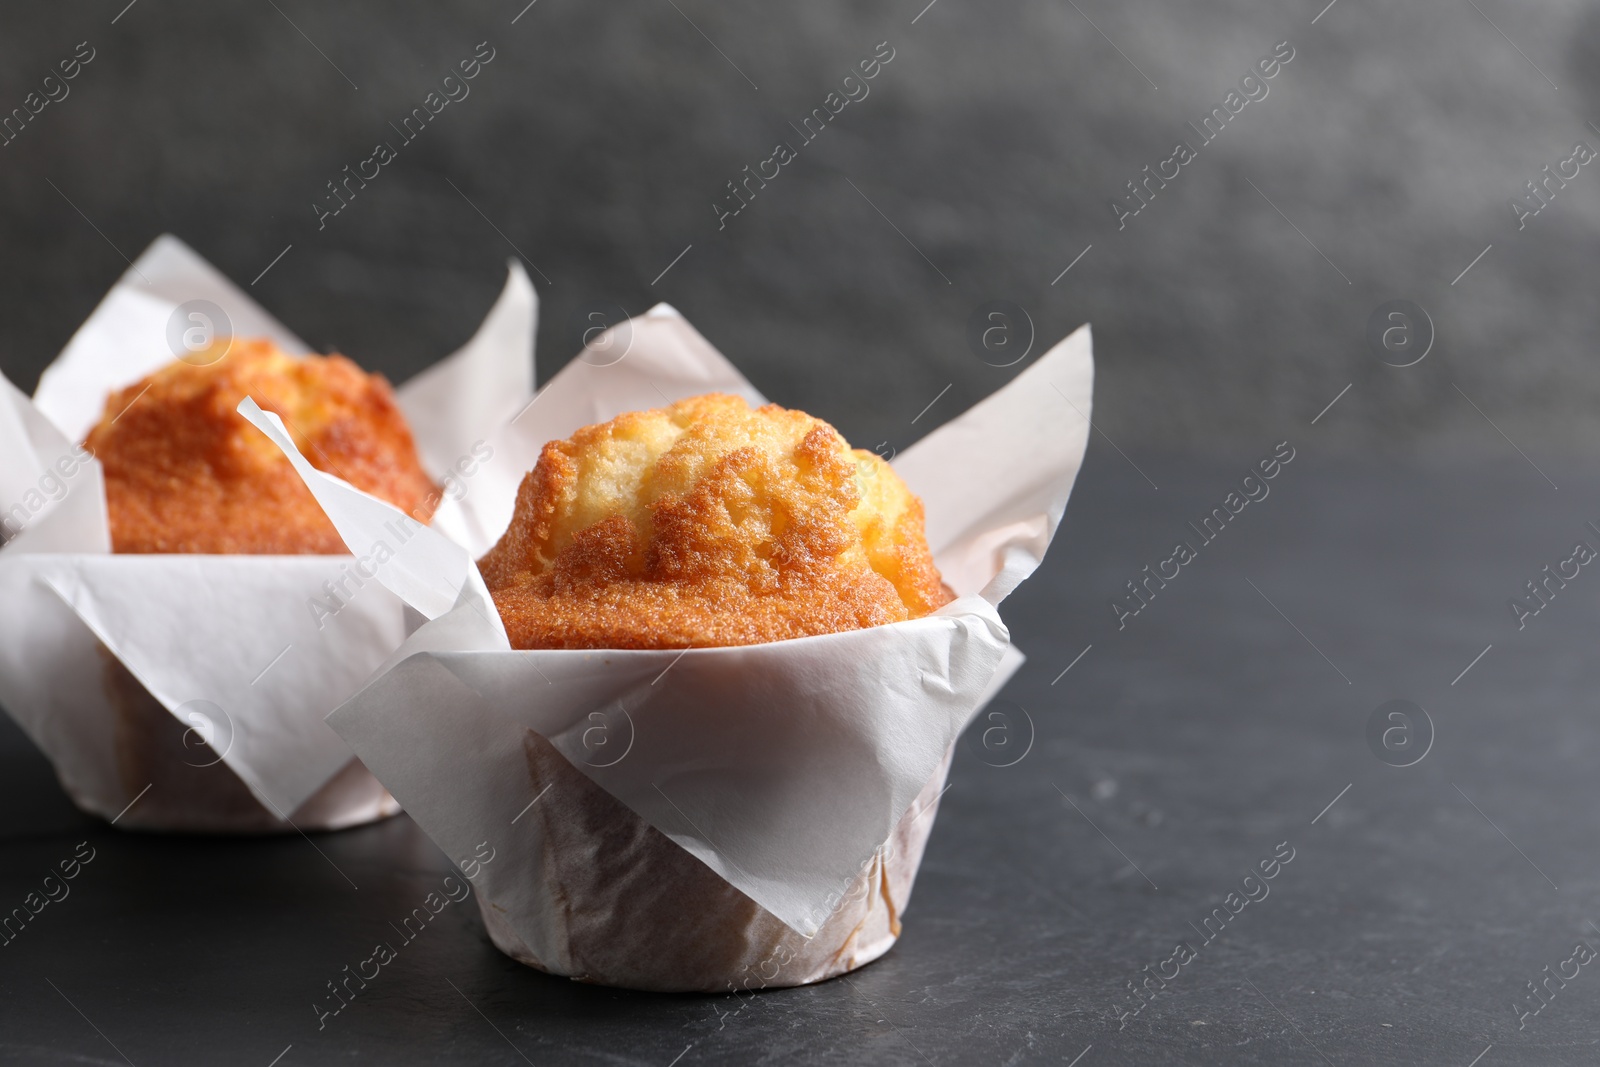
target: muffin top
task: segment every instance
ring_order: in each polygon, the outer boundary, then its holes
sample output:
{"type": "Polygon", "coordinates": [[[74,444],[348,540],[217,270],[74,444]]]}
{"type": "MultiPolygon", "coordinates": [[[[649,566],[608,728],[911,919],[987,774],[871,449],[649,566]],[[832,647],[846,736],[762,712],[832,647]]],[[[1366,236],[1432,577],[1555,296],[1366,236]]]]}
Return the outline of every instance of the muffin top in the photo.
{"type": "Polygon", "coordinates": [[[627,413],[546,444],[535,467],[521,482],[510,527],[478,564],[515,648],[668,648],[740,645],[861,628],[920,617],[949,601],[924,537],[922,505],[887,463],[869,451],[853,450],[830,425],[812,416],[770,404],[754,410],[740,397],[709,393],[654,410],[627,413]]]}
{"type": "Polygon", "coordinates": [[[368,374],[342,355],[293,357],[266,340],[234,339],[214,361],[202,352],[191,362],[177,361],[113,395],[84,445],[103,464],[113,550],[124,553],[340,554],[348,550],[283,453],[235,411],[246,395],[281,417],[298,448],[312,464],[428,522],[440,496],[420,465],[410,430],[385,378],[368,374]]]}

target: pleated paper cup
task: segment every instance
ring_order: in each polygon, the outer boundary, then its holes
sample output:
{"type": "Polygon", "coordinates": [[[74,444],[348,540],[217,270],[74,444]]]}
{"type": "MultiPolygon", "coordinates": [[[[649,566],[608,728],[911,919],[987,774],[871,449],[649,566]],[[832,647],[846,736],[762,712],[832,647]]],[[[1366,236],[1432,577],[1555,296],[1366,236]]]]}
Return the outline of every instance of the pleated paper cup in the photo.
{"type": "Polygon", "coordinates": [[[477,902],[492,941],[507,955],[537,969],[591,983],[650,991],[742,992],[810,984],[854,970],[882,957],[897,940],[949,766],[948,757],[852,882],[823,903],[818,930],[808,938],[773,915],[575,769],[551,744],[532,731],[524,732],[524,759],[528,788],[547,794],[523,818],[539,820],[543,846],[529,875],[539,879],[545,896],[562,904],[539,909],[540,944],[557,947],[550,959],[540,958],[499,906],[480,894],[477,902]]]}

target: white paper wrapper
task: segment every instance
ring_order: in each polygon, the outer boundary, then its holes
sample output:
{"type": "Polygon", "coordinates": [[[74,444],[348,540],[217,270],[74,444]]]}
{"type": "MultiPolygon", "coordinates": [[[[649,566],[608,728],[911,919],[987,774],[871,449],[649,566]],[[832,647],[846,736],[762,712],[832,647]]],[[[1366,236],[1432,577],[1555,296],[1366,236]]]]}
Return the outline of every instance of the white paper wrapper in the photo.
{"type": "MultiPolygon", "coordinates": [[[[422,529],[378,576],[428,618],[368,685],[329,716],[330,722],[448,855],[475,871],[481,909],[495,944],[519,960],[555,973],[615,985],[664,990],[791,985],[827,978],[877,958],[895,939],[955,739],[1020,662],[995,606],[1040,562],[1062,514],[1087,442],[1094,367],[1086,326],[1050,350],[1006,387],[909,449],[894,465],[925,504],[929,542],[956,600],[931,616],[894,625],[750,646],[664,651],[511,650],[481,577],[461,547],[422,529]]],[[[716,389],[762,398],[678,313],[663,305],[628,324],[626,357],[614,363],[618,337],[601,338],[541,391],[533,405],[495,438],[498,451],[521,458],[469,499],[482,529],[503,530],[517,484],[543,442],[617,414],[716,389]]],[[[247,403],[240,411],[284,448],[354,552],[391,536],[396,511],[301,460],[278,420],[247,403]]]]}
{"type": "MultiPolygon", "coordinates": [[[[290,353],[306,353],[306,345],[177,239],[163,235],[122,277],[42,377],[34,402],[0,377],[0,503],[23,529],[0,549],[0,702],[52,761],[64,786],[79,806],[130,828],[235,832],[344,827],[395,813],[399,807],[323,720],[328,711],[356,691],[410,630],[403,601],[374,580],[365,582],[328,618],[325,583],[347,577],[357,561],[339,556],[112,555],[99,464],[72,460],[50,472],[99,419],[108,395],[173,360],[168,321],[186,301],[211,300],[231,319],[233,337],[269,336],[290,353]],[[48,500],[59,483],[66,491],[58,503],[48,500]]],[[[471,487],[454,462],[469,454],[478,428],[503,422],[532,396],[536,295],[521,268],[513,262],[505,289],[471,342],[398,390],[427,471],[458,495],[471,487]]],[[[434,523],[452,535],[466,536],[462,507],[447,494],[434,523]]]]}

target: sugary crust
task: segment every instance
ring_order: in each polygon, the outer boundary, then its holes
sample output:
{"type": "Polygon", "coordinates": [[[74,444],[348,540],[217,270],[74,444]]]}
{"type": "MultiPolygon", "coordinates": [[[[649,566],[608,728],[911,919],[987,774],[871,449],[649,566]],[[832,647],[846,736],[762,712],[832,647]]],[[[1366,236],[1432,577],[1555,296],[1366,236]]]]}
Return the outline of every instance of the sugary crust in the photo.
{"type": "Polygon", "coordinates": [[[292,357],[265,340],[235,339],[223,357],[208,365],[178,361],[110,397],[103,416],[84,443],[104,467],[113,549],[120,553],[338,554],[347,551],[331,523],[279,450],[235,412],[245,395],[283,418],[296,444],[311,463],[427,522],[440,496],[420,465],[410,431],[387,380],[368,374],[342,355],[292,357]]]}
{"type": "Polygon", "coordinates": [[[922,505],[881,457],[849,447],[831,425],[773,404],[753,410],[739,397],[709,394],[580,429],[569,440],[550,442],[520,486],[512,522],[501,540],[479,563],[515,648],[661,648],[739,645],[860,628],[922,616],[949,600],[924,539],[922,505]]]}

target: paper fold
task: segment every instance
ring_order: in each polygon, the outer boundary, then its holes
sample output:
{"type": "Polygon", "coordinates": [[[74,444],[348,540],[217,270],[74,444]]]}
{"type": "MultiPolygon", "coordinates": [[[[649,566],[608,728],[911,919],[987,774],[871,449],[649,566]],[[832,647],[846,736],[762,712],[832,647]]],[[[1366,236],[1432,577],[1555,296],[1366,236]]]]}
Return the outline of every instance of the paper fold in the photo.
{"type": "Polygon", "coordinates": [[[519,260],[511,259],[502,293],[474,336],[462,348],[419,373],[397,389],[397,397],[418,444],[425,465],[437,477],[452,469],[461,457],[471,454],[472,445],[487,428],[504,424],[534,395],[534,337],[538,311],[537,294],[519,260]]]}
{"type": "Polygon", "coordinates": [[[176,356],[168,339],[169,323],[182,304],[205,300],[221,308],[228,321],[210,323],[220,336],[267,337],[291,355],[308,353],[310,347],[177,237],[164,233],[125,272],[42,375],[34,399],[40,411],[69,439],[80,442],[101,416],[107,396],[171,362],[176,356]]]}

